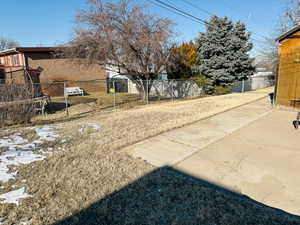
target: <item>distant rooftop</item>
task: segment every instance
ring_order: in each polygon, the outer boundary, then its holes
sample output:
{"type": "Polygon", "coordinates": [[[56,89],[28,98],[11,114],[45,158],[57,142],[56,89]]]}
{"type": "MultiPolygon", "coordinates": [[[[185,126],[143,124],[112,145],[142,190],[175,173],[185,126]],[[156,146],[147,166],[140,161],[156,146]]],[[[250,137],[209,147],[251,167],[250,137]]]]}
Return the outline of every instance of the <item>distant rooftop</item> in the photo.
{"type": "Polygon", "coordinates": [[[22,52],[20,53],[31,52],[53,52],[57,50],[59,48],[55,47],[18,47],[10,49],[9,49],[1,51],[0,50],[0,55],[4,55],[16,52],[22,52]]]}

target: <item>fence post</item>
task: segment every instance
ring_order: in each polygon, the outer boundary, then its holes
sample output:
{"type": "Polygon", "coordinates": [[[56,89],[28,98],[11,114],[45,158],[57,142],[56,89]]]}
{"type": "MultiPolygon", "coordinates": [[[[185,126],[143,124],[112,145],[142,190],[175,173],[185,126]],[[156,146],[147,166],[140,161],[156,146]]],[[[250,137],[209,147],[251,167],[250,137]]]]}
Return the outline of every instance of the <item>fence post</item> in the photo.
{"type": "Polygon", "coordinates": [[[159,102],[160,101],[163,94],[163,90],[162,92],[163,88],[163,80],[158,81],[160,82],[160,86],[159,84],[160,89],[158,93],[159,98],[159,102]]]}
{"type": "Polygon", "coordinates": [[[173,88],[174,83],[174,79],[172,79],[171,82],[171,89],[172,99],[172,103],[174,100],[174,86],[173,88]]]}
{"type": "Polygon", "coordinates": [[[149,90],[148,78],[147,76],[146,83],[146,88],[147,98],[146,101],[148,105],[149,103],[149,92],[148,88],[149,90]]]}
{"type": "Polygon", "coordinates": [[[113,87],[114,93],[113,91],[114,97],[113,99],[114,103],[113,102],[114,105],[114,110],[116,110],[116,91],[115,84],[115,80],[113,80],[113,87]]]}
{"type": "Polygon", "coordinates": [[[245,80],[243,78],[242,83],[242,93],[246,92],[245,91],[245,80]]]}
{"type": "Polygon", "coordinates": [[[64,82],[64,92],[65,106],[66,116],[69,117],[68,104],[68,94],[66,90],[66,82],[64,82]]]}
{"type": "Polygon", "coordinates": [[[161,87],[160,100],[161,98],[161,97],[165,97],[164,88],[164,82],[165,81],[161,80],[161,87]]]}

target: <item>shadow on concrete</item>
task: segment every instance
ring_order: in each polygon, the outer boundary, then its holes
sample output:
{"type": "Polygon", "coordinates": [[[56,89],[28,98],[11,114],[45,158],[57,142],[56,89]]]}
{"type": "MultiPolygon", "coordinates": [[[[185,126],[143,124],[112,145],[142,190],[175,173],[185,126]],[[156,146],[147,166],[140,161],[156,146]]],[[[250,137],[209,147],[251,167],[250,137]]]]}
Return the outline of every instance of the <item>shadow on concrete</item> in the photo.
{"type": "Polygon", "coordinates": [[[88,207],[65,219],[54,224],[55,225],[77,225],[81,224],[90,225],[102,224],[109,225],[120,225],[124,224],[129,225],[190,225],[194,224],[209,225],[279,225],[300,224],[300,217],[289,214],[281,210],[270,207],[253,200],[246,196],[238,194],[189,175],[169,167],[165,167],[153,171],[143,177],[98,201],[88,207]]]}

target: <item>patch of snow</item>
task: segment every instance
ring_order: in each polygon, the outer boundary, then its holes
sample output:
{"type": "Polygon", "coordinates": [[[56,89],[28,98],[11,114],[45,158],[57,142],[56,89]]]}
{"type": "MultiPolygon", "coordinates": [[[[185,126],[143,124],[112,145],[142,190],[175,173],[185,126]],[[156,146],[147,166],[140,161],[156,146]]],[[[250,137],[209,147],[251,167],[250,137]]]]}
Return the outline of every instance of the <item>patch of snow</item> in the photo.
{"type": "Polygon", "coordinates": [[[17,134],[13,134],[15,135],[11,135],[11,136],[0,139],[0,147],[8,147],[10,149],[14,149],[20,145],[28,142],[28,141],[17,134]]]}
{"type": "Polygon", "coordinates": [[[19,200],[25,198],[32,197],[31,195],[27,194],[24,187],[19,189],[18,189],[14,191],[9,192],[0,195],[0,199],[4,199],[3,202],[6,203],[13,203],[17,205],[19,205],[19,200]]]}
{"type": "Polygon", "coordinates": [[[17,145],[27,143],[28,141],[20,136],[18,136],[22,134],[16,133],[18,134],[11,135],[10,138],[12,139],[13,143],[17,145]]]}
{"type": "Polygon", "coordinates": [[[79,132],[83,132],[85,128],[89,127],[97,131],[100,130],[100,126],[96,123],[92,122],[87,122],[83,124],[82,125],[79,129],[79,132]]]}
{"type": "Polygon", "coordinates": [[[9,166],[18,166],[24,164],[28,164],[37,161],[43,160],[46,157],[33,152],[33,150],[38,150],[37,147],[38,144],[42,144],[45,141],[55,141],[58,136],[54,131],[53,127],[47,126],[39,128],[33,128],[36,132],[40,139],[34,141],[31,143],[26,139],[22,138],[20,133],[16,133],[7,137],[0,138],[0,147],[7,147],[9,151],[3,152],[0,156],[0,181],[6,182],[10,179],[15,178],[17,172],[14,173],[10,172],[9,174],[9,166]]]}
{"type": "Polygon", "coordinates": [[[0,181],[5,182],[6,182],[10,179],[14,178],[16,174],[7,172],[9,171],[9,166],[18,166],[24,164],[28,164],[37,161],[43,160],[46,157],[41,155],[36,154],[31,151],[24,151],[12,149],[11,149],[1,154],[0,157],[0,181]]]}
{"type": "Polygon", "coordinates": [[[20,225],[27,225],[31,224],[31,221],[23,221],[18,224],[20,225]]]}
{"type": "Polygon", "coordinates": [[[89,122],[87,123],[86,124],[86,125],[94,129],[95,130],[99,130],[100,128],[100,126],[98,124],[89,122]]]}
{"type": "Polygon", "coordinates": [[[10,150],[5,152],[0,156],[0,159],[2,163],[6,163],[10,165],[16,165],[27,164],[44,159],[44,156],[39,155],[34,153],[30,151],[11,150],[10,150]]]}
{"type": "MultiPolygon", "coordinates": [[[[45,127],[38,128],[34,127],[29,129],[34,129],[39,138],[37,140],[30,142],[26,139],[22,137],[20,133],[16,133],[12,135],[6,137],[0,138],[0,147],[8,148],[8,150],[4,152],[0,155],[0,182],[5,182],[16,177],[18,171],[14,168],[14,172],[11,172],[9,168],[31,163],[33,162],[40,161],[46,158],[47,156],[41,155],[42,149],[38,146],[46,141],[52,142],[56,140],[59,135],[54,131],[54,127],[44,126],[45,127]]],[[[25,191],[25,187],[17,190],[0,195],[0,198],[6,199],[3,201],[5,202],[18,204],[18,200],[22,198],[31,197],[25,191]]],[[[48,151],[52,151],[54,148],[48,148],[48,151]]],[[[22,180],[23,183],[27,180],[22,180]]],[[[1,219],[0,222],[1,225],[1,219]]]]}
{"type": "Polygon", "coordinates": [[[35,128],[35,130],[38,136],[40,137],[37,143],[43,141],[48,141],[52,142],[56,140],[57,137],[59,137],[59,135],[55,133],[53,127],[47,126],[46,126],[39,128],[35,128]]]}
{"type": "Polygon", "coordinates": [[[15,177],[15,175],[11,173],[8,173],[8,169],[4,168],[0,168],[0,179],[2,182],[6,182],[11,179],[14,179],[15,177]]]}

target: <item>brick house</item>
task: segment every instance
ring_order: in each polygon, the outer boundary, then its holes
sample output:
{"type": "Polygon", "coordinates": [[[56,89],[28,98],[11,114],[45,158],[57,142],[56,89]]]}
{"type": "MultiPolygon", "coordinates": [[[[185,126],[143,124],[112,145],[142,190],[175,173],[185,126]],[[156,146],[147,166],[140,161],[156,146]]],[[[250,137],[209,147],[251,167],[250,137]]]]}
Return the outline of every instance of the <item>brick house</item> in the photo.
{"type": "Polygon", "coordinates": [[[30,82],[32,83],[41,84],[44,93],[53,96],[58,96],[63,95],[62,83],[52,84],[55,82],[69,82],[68,86],[79,86],[87,92],[106,92],[106,82],[107,74],[104,67],[103,68],[98,65],[89,65],[77,64],[68,59],[54,57],[54,53],[58,50],[54,47],[17,47],[17,48],[0,51],[0,83],[7,83],[11,82],[20,83],[26,83],[30,82]],[[97,82],[86,82],[89,81],[93,81],[98,80],[97,82]]]}

